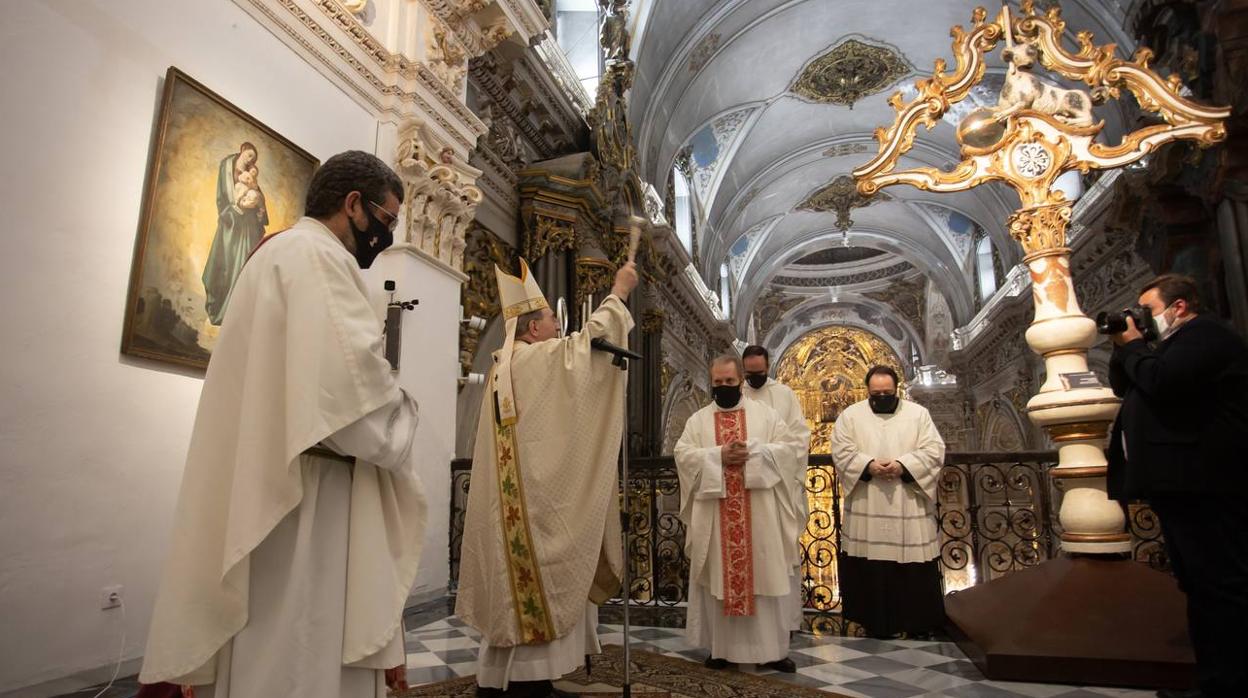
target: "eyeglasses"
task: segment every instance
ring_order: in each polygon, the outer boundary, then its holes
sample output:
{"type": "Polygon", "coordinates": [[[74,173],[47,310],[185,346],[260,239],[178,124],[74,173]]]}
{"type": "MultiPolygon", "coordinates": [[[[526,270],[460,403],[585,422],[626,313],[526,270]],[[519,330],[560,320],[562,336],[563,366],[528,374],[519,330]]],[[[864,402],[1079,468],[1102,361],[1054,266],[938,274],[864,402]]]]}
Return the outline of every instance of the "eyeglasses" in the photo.
{"type": "Polygon", "coordinates": [[[384,214],[386,218],[383,221],[391,232],[392,232],[396,229],[398,221],[398,215],[389,211],[379,204],[369,200],[368,203],[380,212],[384,214]]]}

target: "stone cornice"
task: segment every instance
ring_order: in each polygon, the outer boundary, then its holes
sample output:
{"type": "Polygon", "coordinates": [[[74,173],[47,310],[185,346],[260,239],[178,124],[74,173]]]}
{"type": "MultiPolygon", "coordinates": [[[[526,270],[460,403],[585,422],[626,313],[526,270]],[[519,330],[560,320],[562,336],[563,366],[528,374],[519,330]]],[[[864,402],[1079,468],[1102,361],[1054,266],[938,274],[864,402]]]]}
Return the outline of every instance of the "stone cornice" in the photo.
{"type": "Polygon", "coordinates": [[[563,51],[558,46],[553,37],[548,34],[533,46],[534,59],[545,66],[552,81],[565,96],[573,112],[583,117],[593,108],[593,96],[587,93],[563,51]]]}
{"type": "Polygon", "coordinates": [[[442,82],[426,64],[401,54],[392,53],[360,23],[358,19],[334,0],[234,0],[237,4],[308,61],[316,69],[341,88],[366,110],[380,118],[401,121],[415,117],[426,120],[437,136],[464,156],[487,129],[460,99],[459,95],[442,82]]]}
{"type": "Polygon", "coordinates": [[[527,116],[523,107],[511,97],[510,90],[499,77],[493,56],[487,55],[470,63],[469,74],[472,80],[488,98],[492,104],[499,108],[533,146],[537,152],[538,159],[542,160],[554,157],[556,153],[553,146],[527,116]]]}
{"type": "Polygon", "coordinates": [[[904,274],[914,269],[913,265],[906,261],[902,261],[861,272],[854,273],[830,275],[808,274],[792,274],[792,265],[785,267],[784,272],[773,277],[770,283],[774,285],[797,288],[812,288],[841,287],[870,282],[888,278],[900,274],[904,274]]]}
{"type": "Polygon", "coordinates": [[[525,53],[523,61],[518,61],[514,67],[514,74],[524,82],[544,111],[563,132],[569,143],[577,141],[580,136],[587,128],[585,111],[581,111],[579,102],[575,102],[569,91],[571,89],[582,90],[577,82],[573,88],[565,87],[559,75],[553,72],[552,65],[542,60],[536,53],[540,45],[525,53]]]}

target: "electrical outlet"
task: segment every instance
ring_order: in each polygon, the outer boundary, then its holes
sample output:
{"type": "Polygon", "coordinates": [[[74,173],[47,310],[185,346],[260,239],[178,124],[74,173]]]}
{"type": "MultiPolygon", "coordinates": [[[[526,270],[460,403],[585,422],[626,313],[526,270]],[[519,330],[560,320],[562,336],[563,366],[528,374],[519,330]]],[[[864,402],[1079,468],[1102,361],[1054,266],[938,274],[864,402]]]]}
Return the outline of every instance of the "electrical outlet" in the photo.
{"type": "Polygon", "coordinates": [[[123,587],[119,585],[103,587],[100,593],[100,606],[101,610],[107,610],[120,607],[122,603],[122,595],[123,587]]]}

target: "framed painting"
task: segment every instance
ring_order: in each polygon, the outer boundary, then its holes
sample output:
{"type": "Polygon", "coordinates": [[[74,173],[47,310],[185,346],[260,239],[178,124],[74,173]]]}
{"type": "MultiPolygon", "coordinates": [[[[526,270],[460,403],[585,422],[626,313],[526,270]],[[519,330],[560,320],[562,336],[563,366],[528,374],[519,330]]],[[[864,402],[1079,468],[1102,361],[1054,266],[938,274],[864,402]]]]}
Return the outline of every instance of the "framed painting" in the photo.
{"type": "Polygon", "coordinates": [[[121,353],[196,368],[206,367],[219,332],[232,286],[251,250],[266,236],[289,227],[302,215],[305,192],[318,162],[313,156],[172,66],[166,74],[155,142],[150,161],[133,262],[122,339],[121,353]]]}

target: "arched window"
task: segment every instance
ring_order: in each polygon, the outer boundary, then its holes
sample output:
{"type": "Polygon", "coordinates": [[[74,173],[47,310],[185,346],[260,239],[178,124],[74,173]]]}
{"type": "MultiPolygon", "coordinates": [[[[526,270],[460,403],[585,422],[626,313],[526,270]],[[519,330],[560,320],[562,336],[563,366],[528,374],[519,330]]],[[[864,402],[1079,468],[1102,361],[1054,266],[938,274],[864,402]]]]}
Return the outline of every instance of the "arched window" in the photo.
{"type": "Polygon", "coordinates": [[[720,268],[720,298],[721,308],[725,317],[731,317],[731,300],[730,295],[731,291],[729,277],[729,270],[727,264],[722,264],[720,268]]]}
{"type": "Polygon", "coordinates": [[[595,96],[599,78],[602,58],[599,42],[599,22],[598,7],[595,0],[556,0],[554,13],[556,41],[567,57],[579,80],[591,97],[595,96]]]}
{"type": "Polygon", "coordinates": [[[985,234],[979,238],[976,245],[975,262],[976,276],[980,301],[984,302],[994,294],[997,289],[997,282],[991,240],[989,236],[985,234]]]}
{"type": "Polygon", "coordinates": [[[675,231],[686,252],[692,255],[693,249],[693,211],[689,183],[679,168],[673,168],[675,231]]]}

